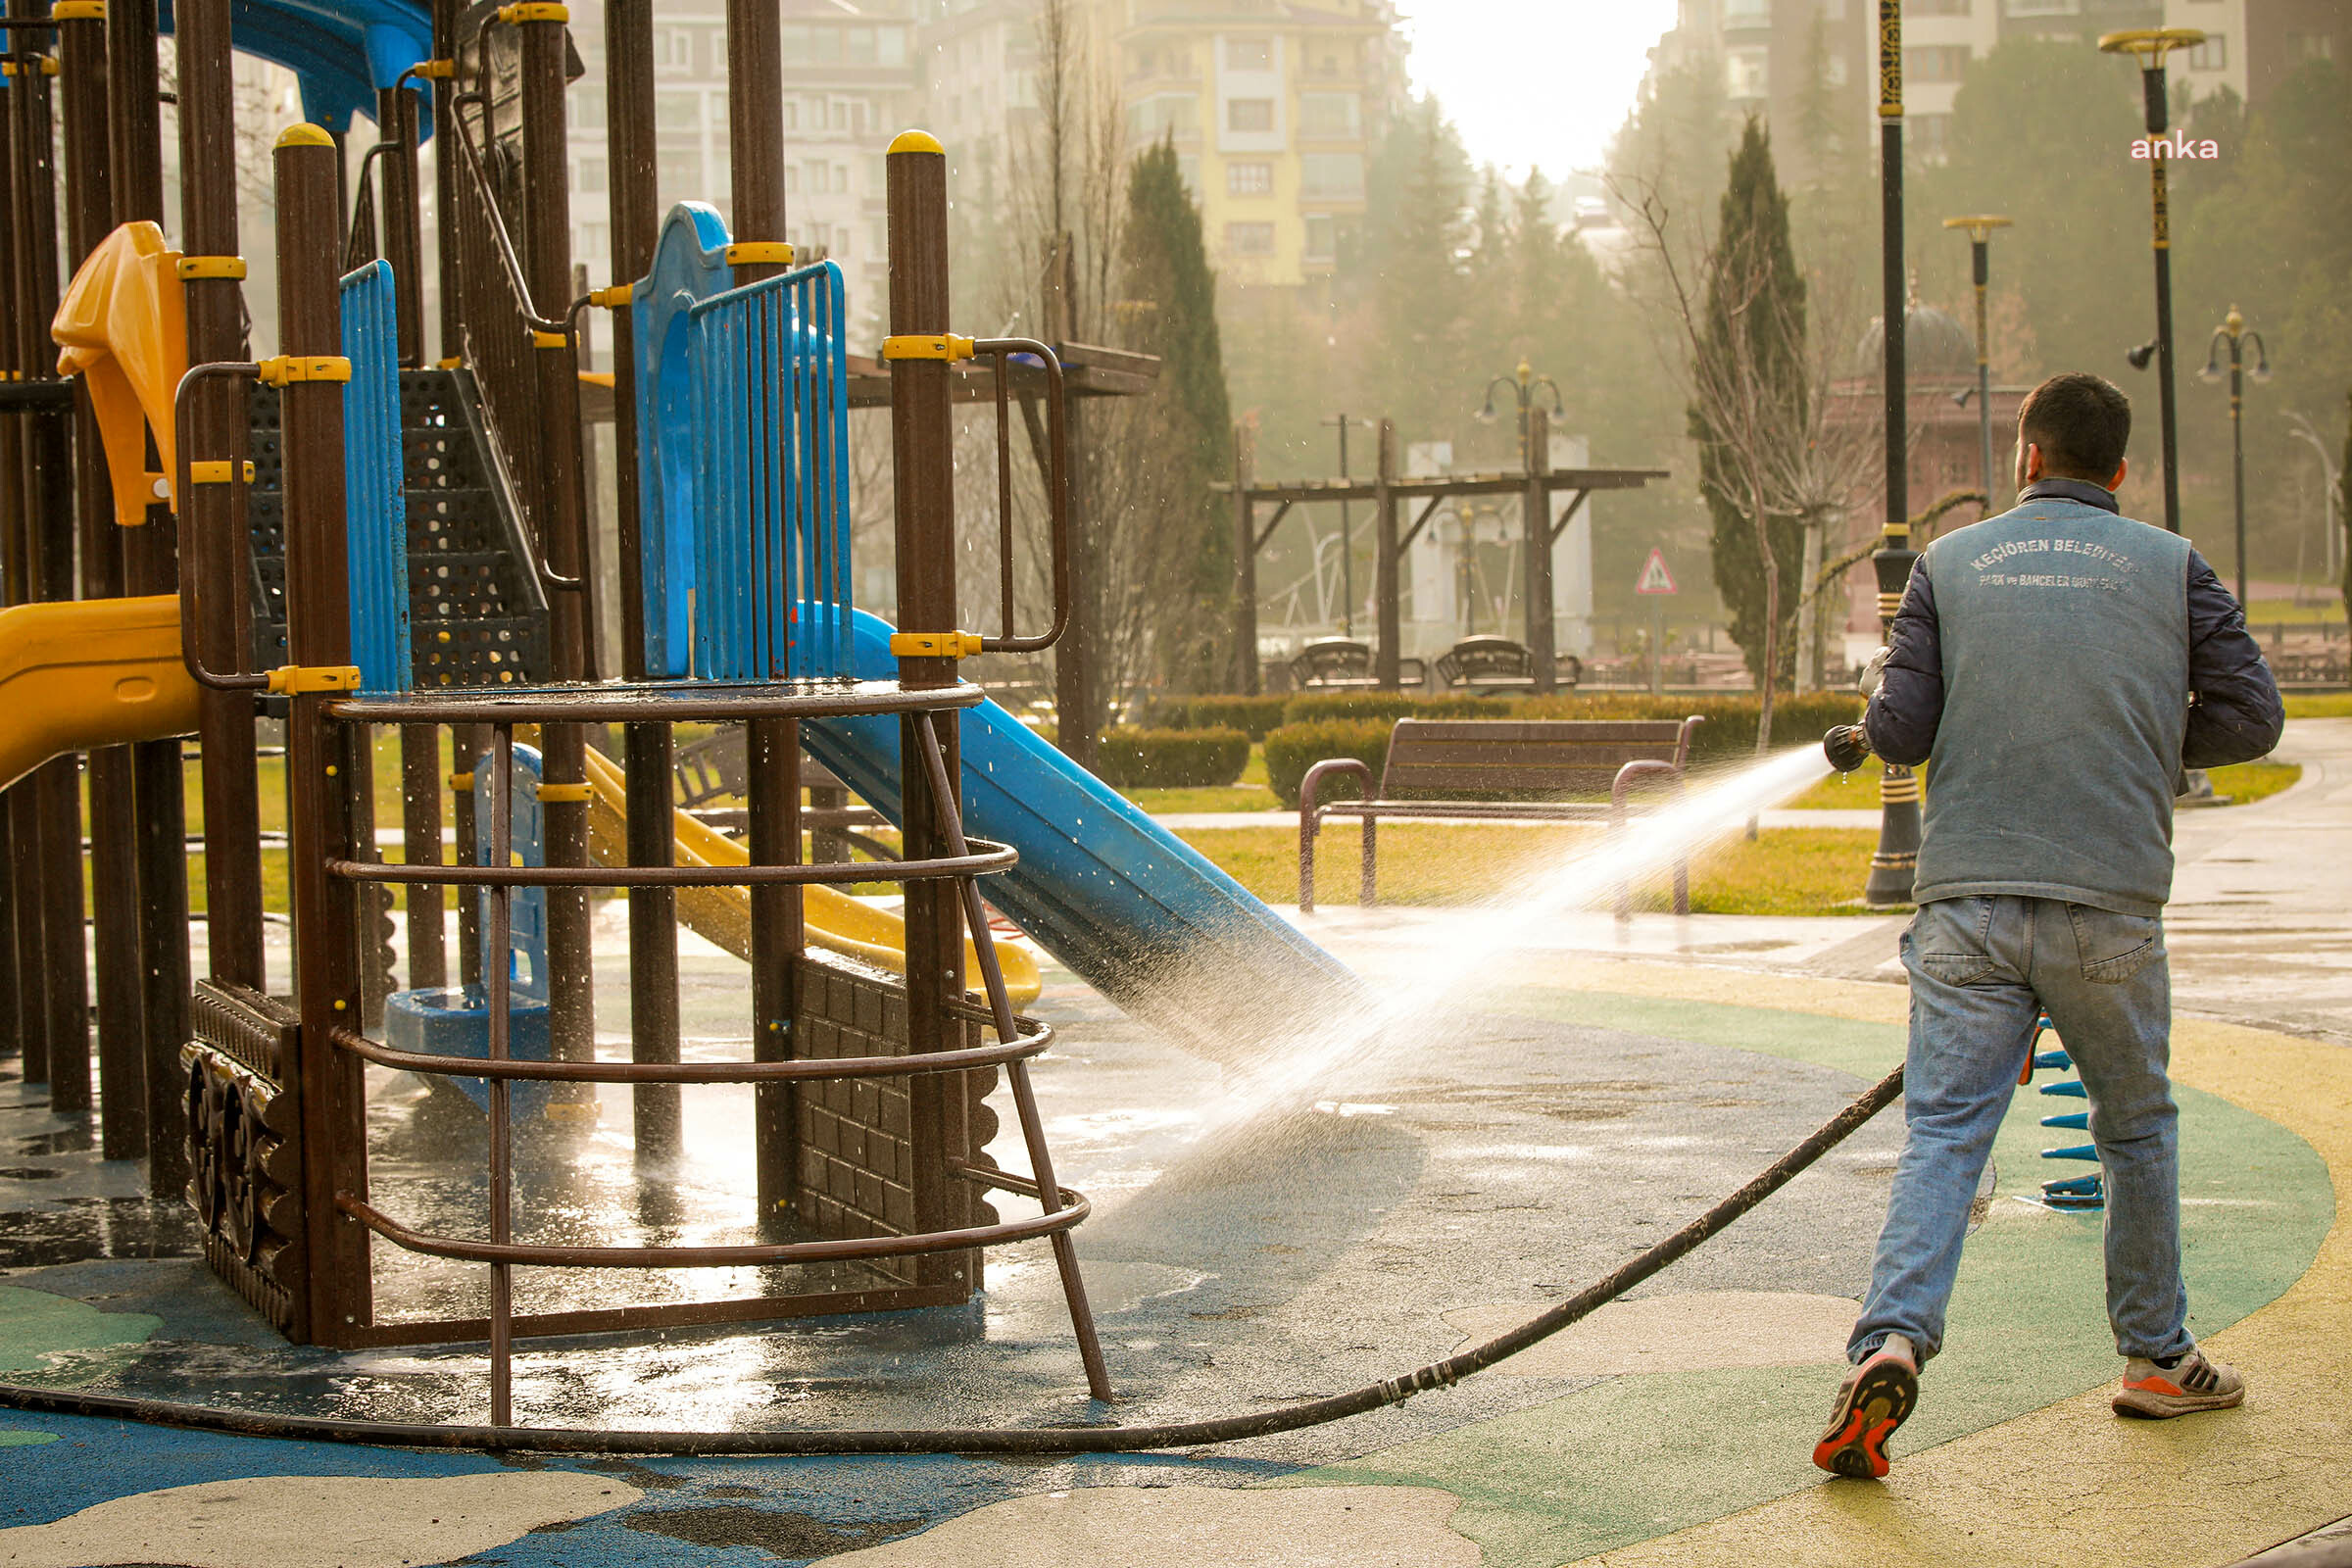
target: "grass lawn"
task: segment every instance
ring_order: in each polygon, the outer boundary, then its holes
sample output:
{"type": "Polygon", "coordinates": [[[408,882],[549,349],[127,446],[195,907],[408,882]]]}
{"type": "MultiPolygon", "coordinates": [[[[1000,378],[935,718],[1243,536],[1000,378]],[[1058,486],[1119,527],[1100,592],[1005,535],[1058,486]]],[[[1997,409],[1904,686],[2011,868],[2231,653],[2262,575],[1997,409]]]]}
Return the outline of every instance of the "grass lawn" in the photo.
{"type": "Polygon", "coordinates": [[[2301,765],[2265,760],[2257,760],[2209,770],[2209,777],[2216,793],[2228,797],[2233,806],[2249,804],[2284,790],[2298,781],[2302,773],[2301,765]]]}
{"type": "MultiPolygon", "coordinates": [[[[1754,843],[1731,839],[1692,860],[1691,901],[1695,912],[1764,914],[1853,914],[1877,836],[1868,830],[1804,829],[1768,830],[1754,843]]],[[[1380,831],[1380,894],[1385,902],[1409,905],[1466,905],[1493,898],[1599,840],[1598,829],[1392,822],[1380,831]]],[[[1287,828],[1201,829],[1181,835],[1259,898],[1289,905],[1298,899],[1297,834],[1287,828]]],[[[1352,903],[1356,887],[1357,842],[1350,827],[1323,834],[1317,863],[1323,903],[1352,903]]],[[[1670,891],[1662,875],[1653,889],[1637,891],[1639,907],[1668,908],[1670,891]]]]}
{"type": "Polygon", "coordinates": [[[1136,788],[1120,792],[1149,813],[1267,811],[1281,808],[1281,804],[1268,785],[1262,745],[1252,745],[1250,758],[1239,780],[1234,785],[1194,788],[1136,788]]]}
{"type": "Polygon", "coordinates": [[[2314,602],[2296,604],[2292,599],[2257,599],[2246,608],[2246,620],[2253,625],[2283,622],[2297,624],[2343,621],[2346,615],[2345,605],[2340,596],[2331,593],[2314,602]]]}
{"type": "Polygon", "coordinates": [[[2352,717],[2352,692],[2328,692],[2324,693],[2289,693],[2282,696],[2285,712],[2288,718],[2331,718],[2352,717]]]}

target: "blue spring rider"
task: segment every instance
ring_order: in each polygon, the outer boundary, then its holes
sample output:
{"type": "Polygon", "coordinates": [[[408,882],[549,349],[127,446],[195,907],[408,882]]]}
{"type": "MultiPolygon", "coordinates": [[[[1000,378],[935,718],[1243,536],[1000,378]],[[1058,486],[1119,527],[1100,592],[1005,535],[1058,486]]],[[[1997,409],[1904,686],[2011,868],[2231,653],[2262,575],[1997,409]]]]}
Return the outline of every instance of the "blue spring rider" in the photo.
{"type": "MultiPolygon", "coordinates": [[[[2075,1211],[2097,1211],[2104,1207],[2102,1175],[2095,1169],[2085,1176],[2050,1180],[2042,1184],[2042,1202],[2046,1207],[2075,1211]]],[[[2084,1161],[2097,1165],[2098,1153],[2094,1143],[2046,1149],[2041,1153],[2045,1159],[2084,1161]]],[[[2030,1051],[2030,1068],[2072,1069],[2073,1061],[2061,1043],[2060,1049],[2042,1052],[2030,1051]]],[[[2047,1129],[2087,1130],[2088,1110],[2080,1110],[2041,1117],[2040,1124],[2047,1129]]],[[[2042,1085],[2039,1092],[2045,1096],[2086,1099],[2086,1089],[2078,1076],[2042,1085]]],[[[2046,1012],[2037,1018],[2033,1041],[2036,1045],[2052,1024],[2046,1012]]]]}
{"type": "MultiPolygon", "coordinates": [[[[547,893],[543,887],[513,891],[508,951],[504,957],[510,976],[508,1053],[514,1059],[547,1061],[552,1055],[548,1000],[547,893]]],[[[399,1050],[481,1058],[488,1056],[490,1020],[487,983],[399,992],[387,998],[384,1027],[388,1044],[399,1050]]],[[[514,785],[511,820],[512,849],[517,862],[527,865],[545,864],[540,753],[519,744],[514,748],[514,785]]],[[[477,825],[475,863],[490,864],[491,761],[483,756],[472,771],[477,825]]],[[[550,1084],[514,1081],[510,1102],[517,1114],[536,1113],[545,1107],[550,1084]]],[[[500,957],[491,952],[490,889],[479,890],[483,973],[500,957]]],[[[488,1080],[457,1076],[449,1080],[486,1112],[489,1102],[488,1080]]]]}

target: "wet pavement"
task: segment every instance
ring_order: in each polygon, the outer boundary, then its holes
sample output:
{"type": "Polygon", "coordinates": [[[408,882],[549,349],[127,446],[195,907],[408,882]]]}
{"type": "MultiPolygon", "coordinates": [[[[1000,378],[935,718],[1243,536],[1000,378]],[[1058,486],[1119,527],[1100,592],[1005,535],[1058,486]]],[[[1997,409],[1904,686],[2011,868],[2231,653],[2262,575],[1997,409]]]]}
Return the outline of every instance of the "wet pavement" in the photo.
{"type": "MultiPolygon", "coordinates": [[[[1077,1238],[1120,1400],[1087,1401],[1050,1256],[1041,1243],[992,1253],[985,1295],[965,1307],[612,1340],[526,1342],[517,1357],[517,1416],[528,1423],[691,1428],[989,1425],[1160,1420],[1258,1409],[1397,1374],[1533,1315],[1741,1182],[1900,1056],[1902,998],[1891,959],[1899,919],[1578,918],[1521,934],[1471,976],[1432,977],[1416,964],[1444,911],[1331,906],[1300,923],[1382,988],[1430,986],[1429,1025],[1404,1049],[1368,1055],[1276,1112],[1223,1132],[1238,1079],[1157,1039],[1056,969],[1038,1007],[1062,1034],[1036,1078],[1061,1178],[1099,1205],[1077,1238]]],[[[1793,1508],[1782,1544],[1843,1539],[1802,1509],[1837,1499],[1801,1456],[1837,1369],[1838,1324],[1862,1287],[1900,1128],[1883,1117],[1730,1233],[1538,1354],[1378,1415],[1214,1452],[1088,1460],[513,1461],[259,1442],[0,1412],[0,1562],[711,1564],[1484,1563],[1544,1567],[1647,1542],[1654,1562],[1774,1560],[1721,1532],[1793,1508]],[[348,1537],[304,1541],[303,1510],[352,1520],[348,1537]],[[220,1530],[187,1530],[189,1486],[220,1530]],[[249,1477],[309,1477],[299,1497],[249,1477]]],[[[435,1421],[482,1419],[485,1364],[478,1345],[342,1353],[289,1348],[203,1268],[184,1207],[146,1200],[137,1169],[96,1158],[87,1129],[56,1121],[0,1061],[0,1376],[266,1409],[435,1421]]],[[[2187,1209],[2198,1333],[2247,1336],[2259,1395],[2236,1456],[2255,1466],[2189,1545],[2133,1559],[2217,1564],[2352,1510],[2351,1432],[2288,1397],[2264,1325],[2343,1310],[2347,1243],[2324,1239],[2349,1173],[2314,1115],[2352,1101],[2347,1057],[2298,1042],[2192,1022],[2181,1029],[2187,1209]]],[[[2281,755],[2307,766],[2298,789],[2253,807],[2183,816],[2172,947],[2181,1007],[2336,1044],[2352,1042],[2352,982],[2341,913],[2352,902],[2352,720],[2293,724],[2281,755]]],[[[2114,1375],[2096,1306],[2097,1222],[2013,1201],[2040,1179],[2038,1104],[2023,1098],[2004,1130],[1955,1311],[1981,1330],[1946,1352],[1933,1399],[1903,1438],[1925,1474],[1985,1446],[2015,1521],[2075,1514],[1998,1435],[2114,1375]]],[[[689,1091],[689,1160],[658,1195],[638,1183],[624,1095],[608,1091],[593,1128],[536,1140],[521,1160],[527,1223],[547,1237],[748,1236],[749,1092],[689,1091]]],[[[370,1077],[370,1140],[384,1200],[461,1231],[481,1224],[479,1118],[397,1074],[370,1077]]],[[[689,1051],[744,1050],[742,967],[685,938],[689,1051]]],[[[482,1269],[407,1260],[377,1247],[387,1310],[459,1310],[479,1298],[482,1269]]],[[[732,1293],[763,1282],[705,1274],[608,1282],[523,1271],[524,1292],[732,1293]]],[[[599,914],[604,1049],[625,1054],[625,963],[617,906],[599,914]]],[[[2159,1499],[2189,1494],[2169,1429],[2117,1475],[2159,1499]]],[[[1921,1561],[2044,1562],[2039,1547],[1918,1549],[1921,1561]]],[[[2114,1561],[2082,1534],[2062,1556],[2114,1561]]],[[[992,1152],[1025,1169],[1014,1138],[992,1152]]]]}

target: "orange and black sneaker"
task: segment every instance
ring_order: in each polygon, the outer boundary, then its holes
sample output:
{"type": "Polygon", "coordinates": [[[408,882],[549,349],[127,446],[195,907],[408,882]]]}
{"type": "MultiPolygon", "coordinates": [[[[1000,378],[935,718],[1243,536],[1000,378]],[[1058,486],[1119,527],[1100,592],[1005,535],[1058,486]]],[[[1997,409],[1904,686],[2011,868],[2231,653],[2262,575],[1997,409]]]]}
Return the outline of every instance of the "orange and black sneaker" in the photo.
{"type": "Polygon", "coordinates": [[[2245,1401],[2244,1380],[2233,1367],[2211,1358],[2194,1347],[2187,1353],[2171,1359],[2172,1365],[2142,1357],[2131,1357],[2120,1386],[2111,1402],[2116,1413],[2149,1419],[2166,1419],[2186,1414],[2235,1407],[2245,1401]]]}
{"type": "Polygon", "coordinates": [[[1890,1467],[1885,1449],[1886,1440],[1913,1410],[1917,1396],[1917,1364],[1912,1346],[1905,1336],[1890,1334],[1882,1346],[1849,1373],[1839,1388],[1830,1421],[1812,1456],[1816,1465],[1839,1476],[1856,1479],[1884,1479],[1890,1467]]]}

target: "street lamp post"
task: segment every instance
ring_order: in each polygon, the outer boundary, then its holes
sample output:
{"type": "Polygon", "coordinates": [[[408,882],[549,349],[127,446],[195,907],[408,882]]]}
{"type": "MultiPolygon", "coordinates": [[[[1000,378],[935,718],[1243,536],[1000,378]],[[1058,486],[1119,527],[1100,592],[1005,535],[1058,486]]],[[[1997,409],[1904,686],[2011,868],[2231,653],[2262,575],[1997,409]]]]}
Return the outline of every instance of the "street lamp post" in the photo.
{"type": "Polygon", "coordinates": [[[2324,571],[2330,582],[2340,582],[2339,549],[2344,542],[2338,531],[2337,508],[2340,474],[2328,447],[2307,416],[2298,412],[2288,411],[2285,416],[2293,427],[2289,433],[2312,446],[2320,460],[2323,476],[2323,550],[2324,571]]]}
{"type": "Polygon", "coordinates": [[[1982,480],[1987,514],[1994,510],[1994,462],[1989,394],[1987,293],[1989,270],[1989,240],[1992,229],[2012,225],[2012,220],[2004,216],[1977,215],[1944,219],[1945,229],[1966,229],[1972,243],[1975,301],[1978,377],[1977,394],[1980,415],[1982,480]]]}
{"type": "MultiPolygon", "coordinates": [[[[1890,642],[1893,621],[1918,555],[1911,547],[1907,490],[1906,276],[1904,268],[1902,215],[1903,180],[1901,0],[1879,0],[1879,59],[1881,145],[1884,440],[1885,444],[1885,510],[1882,545],[1873,555],[1883,637],[1890,642]]],[[[1863,895],[1865,905],[1885,907],[1911,903],[1922,829],[1920,783],[1912,769],[1886,762],[1881,779],[1882,822],[1863,895]]]]}
{"type": "Polygon", "coordinates": [[[1535,375],[1524,358],[1512,375],[1492,378],[1477,417],[1491,422],[1496,415],[1493,392],[1497,385],[1508,389],[1517,401],[1522,466],[1527,477],[1523,507],[1527,646],[1536,691],[1545,694],[1554,688],[1555,671],[1550,557],[1552,535],[1549,503],[1548,417],[1554,414],[1565,416],[1564,399],[1551,377],[1535,375]],[[1549,391],[1549,412],[1538,403],[1538,389],[1549,391]]]}
{"type": "Polygon", "coordinates": [[[2233,487],[2236,567],[2236,590],[2241,612],[2247,604],[2245,487],[2242,439],[2243,346],[2250,338],[2258,358],[2252,373],[2258,382],[2269,379],[2268,348],[2258,332],[2246,330],[2243,315],[2233,306],[2210,341],[2208,362],[2198,374],[2208,383],[2220,380],[2221,369],[2218,359],[2224,341],[2228,343],[2233,456],[2233,487]]]}
{"type": "MultiPolygon", "coordinates": [[[[2171,532],[2181,533],[2179,503],[2176,396],[2171,295],[2169,194],[2163,136],[2170,121],[2164,57],[2169,50],[2194,47],[2205,42],[2205,32],[2194,28],[2147,28],[2111,32],[2098,39],[2101,51],[2137,56],[2142,73],[2144,123],[2150,140],[2153,252],[2157,322],[2153,347],[2159,377],[2164,524],[2171,532]]],[[[2149,349],[2143,348],[2131,356],[2135,367],[2145,368],[2149,349]]]]}

